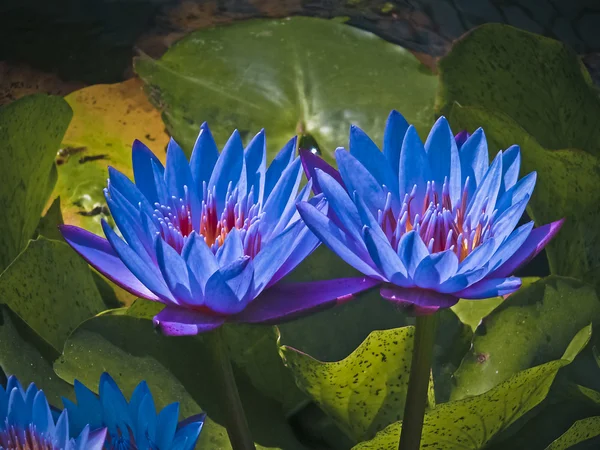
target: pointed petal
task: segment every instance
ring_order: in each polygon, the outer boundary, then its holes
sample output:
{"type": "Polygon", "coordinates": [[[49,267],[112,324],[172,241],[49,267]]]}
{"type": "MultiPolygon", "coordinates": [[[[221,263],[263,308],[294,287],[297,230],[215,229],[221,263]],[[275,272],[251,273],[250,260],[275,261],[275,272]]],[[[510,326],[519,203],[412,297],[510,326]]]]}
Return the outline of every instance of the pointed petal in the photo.
{"type": "Polygon", "coordinates": [[[521,159],[520,148],[518,145],[513,145],[503,152],[503,180],[501,188],[501,192],[505,192],[514,186],[518,179],[520,168],[521,159]]]}
{"type": "Polygon", "coordinates": [[[151,205],[159,201],[155,184],[152,163],[157,167],[161,174],[161,178],[164,173],[164,168],[161,162],[152,152],[148,147],[138,140],[135,140],[132,147],[132,161],[135,183],[138,188],[144,195],[151,205]]]}
{"type": "Polygon", "coordinates": [[[243,151],[243,145],[239,132],[235,130],[227,142],[215,165],[208,184],[209,189],[215,188],[215,198],[217,211],[222,211],[225,205],[227,190],[230,183],[235,188],[241,177],[244,164],[243,151]]]}
{"type": "Polygon", "coordinates": [[[330,219],[320,212],[313,206],[306,202],[302,202],[297,205],[298,210],[303,220],[313,233],[334,252],[347,263],[367,276],[382,280],[383,279],[371,264],[370,258],[366,250],[361,250],[356,241],[337,227],[330,219]]]}
{"type": "Polygon", "coordinates": [[[528,203],[529,197],[525,197],[520,201],[510,207],[499,216],[492,226],[491,230],[491,234],[496,241],[496,245],[500,246],[509,235],[515,228],[518,222],[522,216],[528,203]]]}
{"type": "Polygon", "coordinates": [[[323,194],[334,213],[338,223],[346,233],[350,235],[359,242],[362,240],[362,224],[356,207],[349,196],[347,191],[332,177],[317,168],[316,173],[316,181],[321,187],[323,194]]]}
{"type": "Polygon", "coordinates": [[[208,186],[210,178],[219,156],[219,151],[207,123],[205,122],[201,125],[199,134],[194,145],[190,161],[190,170],[196,187],[196,191],[198,195],[198,201],[202,200],[204,182],[208,186]]]}
{"type": "Polygon", "coordinates": [[[119,238],[109,225],[103,219],[102,226],[105,234],[110,244],[121,260],[125,265],[138,280],[157,296],[164,300],[175,302],[175,300],[164,281],[163,277],[158,268],[152,264],[149,264],[144,260],[119,238]]]}
{"type": "Polygon", "coordinates": [[[347,188],[349,193],[357,192],[358,194],[368,206],[372,213],[376,215],[378,209],[384,209],[385,205],[386,196],[382,187],[372,174],[353,156],[348,152],[340,148],[335,151],[336,160],[344,183],[347,188]]]}
{"type": "Polygon", "coordinates": [[[93,267],[116,284],[137,296],[156,301],[160,299],[153,293],[128,269],[107,240],[102,238],[83,229],[69,225],[61,225],[59,228],[64,238],[71,247],[78,253],[93,267]]]}
{"type": "Polygon", "coordinates": [[[432,173],[432,179],[441,188],[446,177],[448,178],[450,197],[453,205],[457,204],[462,194],[461,181],[461,164],[455,138],[445,117],[441,116],[433,126],[424,146],[429,162],[432,173]]]}
{"type": "Polygon", "coordinates": [[[270,164],[267,170],[265,178],[265,186],[263,202],[270,196],[271,192],[281,176],[283,172],[289,165],[293,161],[296,147],[297,145],[297,137],[294,137],[283,147],[270,164]]]}
{"type": "Polygon", "coordinates": [[[235,316],[235,321],[250,323],[278,323],[296,318],[301,315],[346,301],[353,295],[375,286],[381,282],[370,278],[360,277],[302,283],[280,283],[266,290],[252,302],[239,314],[235,316]]]}
{"type": "Polygon", "coordinates": [[[373,261],[387,280],[396,284],[406,283],[407,279],[407,271],[399,257],[387,240],[382,240],[378,234],[374,233],[371,228],[365,226],[363,232],[366,246],[373,261]]]}
{"type": "Polygon", "coordinates": [[[208,280],[206,284],[205,295],[205,306],[216,314],[223,315],[229,315],[237,313],[245,307],[246,302],[241,300],[227,283],[228,279],[239,275],[244,268],[244,259],[239,261],[214,273],[208,280]],[[235,265],[237,267],[230,267],[235,265]]]}
{"type": "Polygon", "coordinates": [[[380,295],[387,300],[402,305],[415,305],[428,308],[446,308],[452,306],[458,302],[458,298],[449,294],[444,294],[431,290],[416,288],[407,289],[388,284],[383,286],[380,291],[380,295]]]}
{"type": "Polygon", "coordinates": [[[488,271],[488,267],[486,264],[484,267],[471,270],[463,273],[457,274],[451,277],[439,286],[438,286],[436,290],[441,293],[445,293],[452,294],[466,288],[482,279],[488,271]]]}
{"type": "Polygon", "coordinates": [[[191,272],[204,292],[208,280],[219,268],[218,262],[215,256],[208,247],[203,237],[196,234],[196,232],[192,232],[188,237],[188,239],[182,251],[182,256],[191,272]]]}
{"type": "Polygon", "coordinates": [[[188,202],[188,206],[191,210],[192,218],[192,224],[197,227],[200,222],[200,202],[195,181],[192,176],[189,163],[181,147],[171,138],[167,148],[167,157],[165,173],[165,182],[170,195],[188,202]]]}
{"type": "Polygon", "coordinates": [[[225,317],[221,316],[210,315],[197,311],[171,306],[166,306],[153,320],[154,325],[160,329],[165,335],[174,336],[178,336],[195,335],[215,329],[222,325],[225,321],[225,317]]]}
{"type": "Polygon", "coordinates": [[[502,154],[500,151],[492,163],[482,181],[477,187],[472,198],[471,198],[466,212],[467,220],[470,220],[470,225],[474,228],[473,224],[477,224],[484,208],[487,214],[491,214],[495,206],[502,178],[502,154]]]}
{"type": "Polygon", "coordinates": [[[399,172],[399,167],[402,144],[409,125],[405,118],[397,111],[393,110],[388,116],[385,128],[383,142],[383,153],[387,160],[396,178],[396,180],[399,172]]]}
{"type": "Polygon", "coordinates": [[[416,269],[413,278],[414,283],[420,288],[429,289],[434,289],[454,275],[455,275],[458,268],[458,259],[453,250],[448,250],[426,256],[419,264],[416,269]]]}
{"type": "Polygon", "coordinates": [[[400,258],[407,270],[408,277],[412,278],[418,265],[425,257],[429,255],[427,248],[419,235],[416,231],[412,230],[401,237],[397,252],[400,258]]]}
{"type": "Polygon", "coordinates": [[[487,264],[497,248],[499,244],[497,244],[496,239],[491,238],[476,248],[459,264],[458,274],[465,273],[482,267],[487,264]]]}
{"type": "Polygon", "coordinates": [[[191,291],[191,285],[187,267],[183,258],[172,247],[159,237],[157,237],[155,242],[158,265],[169,289],[178,303],[195,304],[200,304],[202,300],[201,292],[196,297],[191,291]]]}
{"type": "Polygon", "coordinates": [[[255,135],[245,150],[244,155],[246,164],[247,178],[247,193],[249,193],[252,188],[256,199],[262,199],[264,195],[266,168],[266,144],[265,131],[263,128],[259,133],[255,135]]]}
{"type": "Polygon", "coordinates": [[[399,211],[400,206],[398,178],[397,171],[393,171],[386,158],[376,145],[363,130],[354,125],[350,127],[349,151],[374,178],[380,186],[385,185],[392,194],[392,198],[395,205],[395,211],[399,211]]]}
{"type": "Polygon", "coordinates": [[[513,205],[521,201],[525,198],[530,198],[534,190],[537,178],[537,172],[531,172],[521,179],[500,197],[496,205],[496,209],[498,210],[498,215],[500,215],[513,205]]]}
{"type": "Polygon", "coordinates": [[[223,244],[218,250],[216,256],[220,267],[223,267],[232,263],[240,258],[244,255],[244,248],[240,232],[237,228],[233,228],[227,235],[223,244]]]}
{"type": "Polygon", "coordinates": [[[493,272],[490,275],[498,278],[507,277],[514,273],[517,269],[533,259],[548,243],[558,232],[562,226],[565,219],[560,220],[535,228],[531,231],[527,239],[519,249],[505,262],[493,272]]]}
{"type": "Polygon", "coordinates": [[[524,244],[532,230],[534,225],[533,221],[530,222],[525,224],[513,231],[510,235],[496,251],[491,258],[489,262],[489,270],[492,272],[508,260],[524,244]]]}
{"type": "Polygon", "coordinates": [[[462,185],[464,185],[468,176],[469,182],[467,194],[471,199],[475,191],[482,181],[489,167],[489,160],[487,142],[483,128],[478,128],[464,143],[460,149],[459,153],[461,164],[461,169],[462,185]]]}
{"type": "Polygon", "coordinates": [[[301,149],[299,152],[305,174],[308,179],[313,181],[313,191],[316,196],[323,191],[316,178],[316,169],[319,169],[330,176],[340,184],[345,189],[344,183],[339,172],[320,157],[310,152],[309,150],[301,149]]]}
{"type": "Polygon", "coordinates": [[[461,131],[455,135],[455,140],[458,148],[460,152],[460,150],[466,141],[470,136],[470,133],[467,132],[467,130],[463,130],[461,131]]]}
{"type": "Polygon", "coordinates": [[[158,415],[156,437],[154,443],[158,449],[166,449],[170,448],[176,432],[179,414],[179,403],[171,403],[163,408],[158,415]]]}
{"type": "Polygon", "coordinates": [[[426,182],[432,179],[432,174],[428,158],[422,142],[419,137],[415,128],[411,124],[407,131],[402,146],[399,169],[399,187],[400,193],[399,198],[403,200],[406,193],[410,194],[416,184],[417,188],[416,195],[414,200],[416,205],[422,205],[423,203],[426,190],[426,182]]]}
{"type": "Polygon", "coordinates": [[[108,189],[111,196],[116,192],[126,199],[127,203],[131,205],[131,208],[137,209],[141,208],[147,214],[152,215],[154,211],[154,207],[150,203],[146,197],[134,183],[126,176],[109,165],[108,169],[109,175],[108,189]]]}
{"type": "Polygon", "coordinates": [[[485,299],[498,296],[503,296],[512,293],[521,287],[521,279],[517,277],[510,277],[508,278],[486,278],[470,286],[463,290],[456,293],[460,298],[469,299],[485,299]]]}

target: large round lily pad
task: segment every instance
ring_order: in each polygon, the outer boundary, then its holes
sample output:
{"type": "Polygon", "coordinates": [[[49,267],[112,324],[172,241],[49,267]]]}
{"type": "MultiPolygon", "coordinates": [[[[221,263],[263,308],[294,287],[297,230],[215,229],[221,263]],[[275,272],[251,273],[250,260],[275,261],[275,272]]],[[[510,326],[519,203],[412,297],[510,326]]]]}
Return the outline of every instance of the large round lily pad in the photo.
{"type": "Polygon", "coordinates": [[[423,132],[433,120],[433,103],[437,79],[422,68],[416,58],[406,50],[368,33],[335,21],[303,17],[280,20],[251,20],[227,26],[205,29],[192,33],[172,47],[159,61],[144,56],[136,60],[135,69],[146,84],[152,101],[163,110],[163,118],[169,130],[188,152],[192,147],[201,123],[208,121],[218,143],[222,145],[236,127],[245,138],[265,127],[270,156],[295,134],[308,133],[314,137],[326,157],[331,157],[336,147],[347,145],[348,125],[355,122],[380,143],[386,118],[391,109],[398,109],[423,132]]]}

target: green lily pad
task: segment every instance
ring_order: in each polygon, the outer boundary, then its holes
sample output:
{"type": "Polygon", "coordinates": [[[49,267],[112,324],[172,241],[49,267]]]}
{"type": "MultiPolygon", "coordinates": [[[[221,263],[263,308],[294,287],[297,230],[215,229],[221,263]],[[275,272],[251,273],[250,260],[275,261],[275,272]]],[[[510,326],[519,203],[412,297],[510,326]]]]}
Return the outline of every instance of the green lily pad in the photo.
{"type": "MultiPolygon", "coordinates": [[[[70,383],[77,378],[89,387],[96,386],[102,372],[109,372],[128,396],[140,380],[146,380],[153,394],[158,409],[174,401],[180,401],[182,417],[192,415],[204,409],[215,422],[207,423],[207,433],[202,432],[198,448],[229,448],[224,429],[216,423],[222,423],[227,405],[218,389],[220,376],[213,364],[210,333],[194,337],[166,337],[155,332],[151,321],[123,314],[124,310],[118,310],[116,314],[109,312],[86,321],[73,332],[65,344],[63,354],[54,364],[55,371],[61,378],[70,383]]],[[[241,371],[234,367],[236,378],[253,437],[262,445],[294,450],[303,448],[297,441],[285,419],[280,404],[261,394],[241,371]]]]}
{"type": "Polygon", "coordinates": [[[52,203],[44,216],[40,220],[36,232],[36,237],[40,235],[53,240],[63,240],[62,236],[58,228],[58,226],[64,223],[62,217],[60,201],[60,197],[56,197],[52,203]]]}
{"type": "Polygon", "coordinates": [[[522,158],[522,173],[537,171],[537,184],[528,207],[528,212],[538,225],[544,224],[562,218],[567,218],[558,235],[546,247],[551,273],[559,275],[582,278],[596,284],[600,279],[600,229],[597,225],[600,218],[600,160],[585,151],[574,149],[555,150],[551,151],[545,149],[521,127],[505,114],[474,107],[461,107],[455,104],[450,115],[450,121],[456,129],[465,128],[470,131],[480,126],[485,129],[490,153],[495,154],[498,149],[514,144],[520,145],[522,158]]]}
{"type": "Polygon", "coordinates": [[[72,398],[72,387],[57,376],[53,371],[52,362],[59,354],[25,324],[5,305],[0,305],[0,358],[0,369],[8,376],[13,375],[17,377],[24,386],[32,382],[45,392],[47,398],[52,405],[61,406],[60,397],[72,398]]]}
{"type": "Polygon", "coordinates": [[[582,442],[595,437],[600,436],[600,416],[595,416],[593,417],[589,417],[575,422],[570,429],[546,448],[546,450],[565,450],[571,448],[575,445],[582,442]]]}
{"type": "Polygon", "coordinates": [[[29,326],[59,352],[70,333],[82,322],[103,310],[104,306],[86,262],[82,259],[65,243],[41,237],[30,242],[26,249],[13,262],[0,277],[0,303],[6,304],[29,326]]]}
{"type": "Polygon", "coordinates": [[[148,145],[164,162],[165,148],[168,141],[159,113],[148,101],[141,88],[142,84],[138,79],[132,79],[118,84],[90,86],[74,92],[65,97],[73,112],[73,119],[63,139],[61,149],[57,157],[58,171],[58,182],[54,190],[54,196],[60,196],[62,200],[62,212],[66,223],[80,226],[103,236],[100,221],[103,218],[110,221],[110,216],[107,212],[103,190],[106,186],[109,165],[132,177],[131,147],[135,139],[140,140],[148,145]]]}
{"type": "Polygon", "coordinates": [[[451,398],[458,399],[483,393],[520,371],[560,357],[561,353],[575,332],[587,323],[600,321],[600,302],[593,287],[573,279],[552,276],[541,280],[513,294],[484,320],[484,325],[475,334],[472,347],[463,360],[461,365],[455,374],[455,385],[451,398]]]}
{"type": "MultiPolygon", "coordinates": [[[[592,328],[588,326],[578,332],[569,345],[562,358],[518,373],[484,394],[438,405],[425,415],[421,444],[421,448],[434,448],[440,450],[453,450],[459,447],[466,450],[478,450],[484,448],[493,437],[507,428],[518,419],[544,400],[560,368],[568,365],[583,347],[588,343],[592,328]]],[[[355,446],[353,450],[397,450],[401,429],[401,422],[396,422],[377,434],[374,439],[355,446]]]]}
{"type": "MultiPolygon", "coordinates": [[[[316,360],[308,355],[286,346],[281,347],[282,358],[295,376],[298,384],[326,413],[332,417],[345,432],[357,442],[370,438],[387,425],[402,418],[408,385],[413,346],[414,327],[404,327],[391,330],[372,332],[362,344],[349,356],[342,361],[326,363],[316,360]]],[[[433,379],[430,384],[430,406],[434,404],[433,379]]]]}
{"type": "Polygon", "coordinates": [[[56,181],[56,171],[53,161],[72,114],[68,104],[60,97],[41,95],[27,96],[0,109],[0,177],[2,181],[2,188],[0,192],[0,207],[3,217],[0,227],[0,273],[4,270],[26,245],[29,239],[33,237],[42,212],[56,181]]]}
{"type": "Polygon", "coordinates": [[[545,148],[552,149],[578,148],[600,157],[600,99],[587,70],[576,54],[561,42],[502,24],[486,24],[474,30],[455,43],[450,53],[439,62],[440,87],[435,105],[441,114],[449,114],[452,105],[456,102],[463,106],[474,106],[503,113],[510,117],[545,148]]]}
{"type": "Polygon", "coordinates": [[[157,61],[143,55],[135,60],[135,69],[146,85],[151,101],[163,111],[163,118],[169,131],[187,151],[191,151],[201,123],[208,122],[218,144],[222,145],[236,127],[244,139],[266,128],[268,150],[271,157],[293,136],[310,134],[319,145],[324,157],[331,159],[335,148],[346,144],[348,137],[348,126],[353,122],[361,127],[380,144],[387,114],[394,108],[399,110],[423,133],[431,126],[437,79],[423,70],[415,57],[407,51],[372,34],[335,21],[304,17],[294,17],[280,20],[250,20],[227,26],[202,29],[190,34],[173,46],[157,61]]]}

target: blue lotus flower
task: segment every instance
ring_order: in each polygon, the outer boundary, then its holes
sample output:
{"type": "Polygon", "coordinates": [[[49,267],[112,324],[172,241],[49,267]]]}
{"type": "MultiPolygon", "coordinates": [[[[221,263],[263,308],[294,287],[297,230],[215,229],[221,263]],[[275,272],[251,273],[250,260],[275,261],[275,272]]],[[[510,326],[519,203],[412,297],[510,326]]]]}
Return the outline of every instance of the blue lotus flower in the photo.
{"type": "Polygon", "coordinates": [[[533,221],[516,228],[532,193],[536,179],[535,171],[518,180],[520,165],[520,149],[516,145],[498,153],[490,165],[486,139],[482,128],[470,135],[464,132],[454,137],[444,116],[437,120],[424,145],[413,127],[395,110],[387,120],[382,152],[362,130],[354,126],[350,130],[349,151],[338,149],[335,154],[339,172],[314,155],[303,152],[305,169],[316,192],[322,192],[330,205],[329,215],[305,202],[298,205],[299,213],[310,229],[339,256],[367,276],[382,283],[381,296],[394,302],[414,305],[424,313],[455,304],[459,298],[476,299],[509,294],[520,287],[522,281],[512,275],[516,269],[534,257],[559,230],[562,220],[534,229],[533,221]]]}
{"type": "Polygon", "coordinates": [[[61,230],[67,242],[100,272],[135,295],[168,305],[153,320],[168,335],[189,335],[214,329],[227,321],[249,322],[278,322],[326,305],[375,285],[371,279],[359,278],[303,283],[276,284],[317,247],[320,242],[300,219],[295,207],[297,200],[305,200],[317,210],[325,210],[326,204],[321,195],[309,199],[310,183],[297,195],[302,173],[300,158],[294,158],[296,139],[291,139],[267,168],[264,130],[257,134],[244,150],[238,131],[233,132],[220,155],[207,125],[203,123],[189,163],[180,147],[172,139],[168,145],[166,169],[150,150],[139,141],[134,142],[132,154],[135,184],[118,171],[109,168],[109,184],[105,191],[108,205],[124,241],[103,221],[103,228],[108,241],[77,227],[65,226],[61,230]]]}
{"type": "Polygon", "coordinates": [[[77,433],[88,425],[94,428],[106,427],[108,431],[103,450],[131,450],[138,449],[161,450],[191,450],[195,448],[205,419],[205,413],[190,417],[179,423],[179,403],[173,403],[165,407],[157,414],[153,397],[145,381],[138,384],[128,402],[115,382],[108,373],[103,373],[100,379],[98,396],[75,379],[74,385],[77,404],[63,398],[64,409],[69,412],[69,420],[72,432],[77,433]]]}
{"type": "Polygon", "coordinates": [[[68,411],[62,411],[56,420],[43,392],[32,383],[25,392],[16,377],[12,376],[8,378],[6,389],[0,385],[0,450],[102,450],[107,430],[99,427],[92,427],[88,424],[83,425],[74,439],[70,437],[68,411]]]}

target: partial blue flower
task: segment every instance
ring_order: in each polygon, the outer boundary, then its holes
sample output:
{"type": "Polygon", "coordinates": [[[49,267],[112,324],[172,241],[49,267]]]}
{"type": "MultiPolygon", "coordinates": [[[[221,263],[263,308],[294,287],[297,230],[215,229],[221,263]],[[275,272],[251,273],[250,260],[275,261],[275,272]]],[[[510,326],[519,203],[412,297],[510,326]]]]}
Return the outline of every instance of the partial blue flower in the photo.
{"type": "Polygon", "coordinates": [[[58,416],[56,420],[43,392],[32,383],[24,390],[16,377],[10,376],[7,382],[6,388],[0,385],[0,450],[32,449],[49,450],[102,450],[107,430],[101,427],[92,427],[88,424],[82,425],[76,434],[69,430],[69,414],[66,410],[56,414],[58,416]]]}
{"type": "Polygon", "coordinates": [[[311,183],[298,192],[302,174],[301,160],[295,157],[296,139],[290,140],[267,168],[265,134],[261,130],[244,149],[239,132],[234,132],[220,154],[207,125],[203,124],[189,162],[174,139],[168,144],[166,168],[142,142],[134,142],[132,153],[135,184],[117,170],[109,168],[109,184],[105,191],[108,205],[123,239],[103,221],[103,227],[107,240],[73,226],[62,226],[62,232],[67,242],[101,273],[137,296],[164,303],[166,307],[155,317],[154,322],[165,333],[171,335],[192,335],[219,327],[226,321],[249,322],[280,322],[319,308],[335,304],[338,300],[375,285],[372,280],[362,277],[329,282],[277,284],[319,245],[319,240],[305,225],[296,210],[296,201],[305,201],[318,211],[326,211],[327,205],[322,196],[310,197],[311,183]]]}
{"type": "Polygon", "coordinates": [[[328,214],[305,202],[298,204],[299,213],[310,229],[328,246],[350,265],[381,284],[381,296],[393,302],[415,305],[420,312],[426,313],[455,304],[459,298],[478,299],[510,294],[520,287],[522,281],[511,274],[534,257],[560,229],[562,220],[535,229],[532,222],[516,227],[535,188],[536,172],[519,179],[520,149],[515,145],[499,153],[490,164],[484,131],[480,128],[471,135],[463,131],[454,137],[446,119],[442,117],[435,123],[424,145],[413,126],[394,110],[387,120],[382,152],[364,132],[355,126],[350,128],[349,151],[340,148],[335,153],[339,172],[315,155],[302,152],[303,165],[315,191],[324,195],[330,207],[328,214]]]}
{"type": "Polygon", "coordinates": [[[198,414],[179,422],[179,403],[173,403],[166,406],[157,414],[153,397],[145,381],[139,383],[128,402],[115,382],[108,373],[103,373],[100,379],[98,396],[75,379],[76,404],[63,397],[64,409],[69,412],[69,420],[72,432],[76,434],[88,425],[94,428],[106,427],[107,431],[104,450],[134,450],[138,449],[159,450],[194,450],[205,420],[205,414],[198,414]]]}

